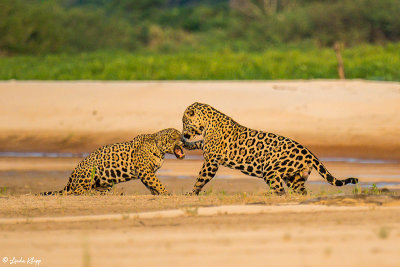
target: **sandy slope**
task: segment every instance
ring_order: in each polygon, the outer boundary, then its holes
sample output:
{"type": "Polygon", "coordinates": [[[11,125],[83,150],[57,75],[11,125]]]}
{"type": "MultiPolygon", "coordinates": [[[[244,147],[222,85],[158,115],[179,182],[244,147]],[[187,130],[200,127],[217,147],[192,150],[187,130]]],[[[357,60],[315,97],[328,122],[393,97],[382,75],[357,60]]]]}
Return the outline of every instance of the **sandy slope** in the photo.
{"type": "Polygon", "coordinates": [[[139,133],[151,132],[168,127],[181,128],[181,117],[185,107],[196,101],[208,103],[235,118],[238,122],[250,127],[274,132],[289,136],[312,148],[322,151],[328,155],[340,155],[347,154],[366,158],[371,157],[400,158],[400,87],[400,83],[355,81],[322,81],[223,82],[14,82],[0,82],[0,151],[89,151],[103,144],[121,140],[127,140],[139,133]]]}

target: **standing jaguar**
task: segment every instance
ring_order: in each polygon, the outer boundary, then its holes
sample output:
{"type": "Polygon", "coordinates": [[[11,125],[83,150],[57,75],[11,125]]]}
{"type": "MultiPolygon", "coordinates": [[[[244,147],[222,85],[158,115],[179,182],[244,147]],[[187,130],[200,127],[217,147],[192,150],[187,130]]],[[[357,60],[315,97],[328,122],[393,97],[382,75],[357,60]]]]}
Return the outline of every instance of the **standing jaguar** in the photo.
{"type": "Polygon", "coordinates": [[[177,130],[172,128],[168,128],[152,134],[143,134],[136,137],[131,141],[122,143],[117,143],[104,146],[93,152],[80,162],[70,176],[69,181],[63,190],[59,191],[44,192],[39,195],[72,194],[79,195],[93,189],[102,193],[108,192],[115,184],[128,181],[134,179],[140,179],[153,195],[164,194],[168,194],[166,189],[156,176],[155,172],[162,166],[165,153],[173,154],[179,159],[183,159],[185,155],[183,151],[182,134],[177,130]]]}
{"type": "Polygon", "coordinates": [[[342,186],[350,183],[354,184],[358,183],[358,178],[348,178],[344,180],[339,180],[332,176],[321,162],[305,147],[293,140],[273,133],[251,129],[241,125],[228,116],[217,110],[209,105],[195,102],[187,108],[182,118],[183,124],[183,141],[187,149],[203,149],[204,162],[191,194],[198,194],[204,185],[214,177],[220,165],[239,170],[245,174],[261,178],[268,184],[273,193],[280,195],[285,194],[283,182],[296,193],[307,194],[305,182],[314,167],[328,183],[337,186],[342,186]],[[191,137],[203,135],[203,140],[195,142],[187,142],[191,137]]]}

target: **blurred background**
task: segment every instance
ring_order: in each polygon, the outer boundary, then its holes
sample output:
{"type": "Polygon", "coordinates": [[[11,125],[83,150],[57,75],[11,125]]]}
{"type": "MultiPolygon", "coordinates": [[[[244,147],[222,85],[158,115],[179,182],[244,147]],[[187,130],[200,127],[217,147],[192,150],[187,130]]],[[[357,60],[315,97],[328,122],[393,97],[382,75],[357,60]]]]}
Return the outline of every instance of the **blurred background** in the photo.
{"type": "Polygon", "coordinates": [[[1,0],[0,7],[0,79],[50,79],[73,80],[80,79],[113,80],[240,79],[293,79],[338,78],[337,57],[333,48],[335,44],[339,47],[344,63],[346,78],[361,78],[375,80],[400,80],[400,1],[396,0],[210,0],[1,0]]]}

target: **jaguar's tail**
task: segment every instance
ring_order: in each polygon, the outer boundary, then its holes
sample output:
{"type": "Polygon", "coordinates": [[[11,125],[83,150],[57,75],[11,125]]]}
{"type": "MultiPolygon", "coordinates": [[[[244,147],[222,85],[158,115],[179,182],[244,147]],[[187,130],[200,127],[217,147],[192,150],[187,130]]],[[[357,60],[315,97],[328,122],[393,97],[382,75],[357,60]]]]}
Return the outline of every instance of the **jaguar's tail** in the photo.
{"type": "Polygon", "coordinates": [[[65,191],[61,190],[59,191],[54,191],[42,192],[37,195],[43,196],[58,195],[64,194],[62,193],[65,191]]]}
{"type": "Polygon", "coordinates": [[[44,196],[49,196],[68,194],[69,191],[70,193],[70,185],[68,184],[65,188],[59,191],[52,191],[42,192],[37,195],[44,196]]]}
{"type": "Polygon", "coordinates": [[[341,180],[336,178],[332,175],[330,173],[318,158],[310,152],[312,156],[312,162],[314,169],[316,169],[321,176],[329,183],[336,186],[342,186],[350,183],[353,184],[357,184],[358,182],[358,178],[354,178],[352,177],[345,179],[341,180]]]}

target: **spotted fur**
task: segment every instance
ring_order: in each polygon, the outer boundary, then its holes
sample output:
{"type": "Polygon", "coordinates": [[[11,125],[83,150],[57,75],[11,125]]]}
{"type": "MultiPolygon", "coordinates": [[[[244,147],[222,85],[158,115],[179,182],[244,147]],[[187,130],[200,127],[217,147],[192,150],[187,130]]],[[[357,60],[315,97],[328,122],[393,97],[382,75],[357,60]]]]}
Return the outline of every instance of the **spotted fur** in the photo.
{"type": "Polygon", "coordinates": [[[182,159],[184,156],[182,148],[183,146],[181,133],[175,129],[169,128],[153,134],[145,134],[135,137],[132,141],[107,145],[100,148],[93,152],[80,162],[69,177],[69,181],[63,190],[41,193],[41,195],[68,194],[72,194],[79,195],[93,189],[102,193],[108,192],[115,184],[128,181],[134,179],[140,179],[153,195],[164,194],[168,194],[166,189],[156,176],[155,172],[162,166],[165,153],[175,154],[176,157],[182,159]]]}
{"type": "Polygon", "coordinates": [[[241,125],[228,116],[208,105],[196,102],[188,107],[183,116],[183,126],[184,144],[188,139],[202,134],[203,140],[196,143],[192,142],[184,145],[189,149],[203,149],[204,162],[191,194],[198,194],[204,185],[214,177],[220,165],[239,170],[245,174],[261,178],[265,181],[273,192],[277,194],[285,194],[283,182],[296,193],[307,194],[305,183],[313,168],[329,183],[336,186],[342,186],[349,183],[354,184],[358,182],[358,178],[348,178],[344,180],[340,180],[331,175],[324,165],[306,148],[292,139],[272,133],[251,129],[241,125]]]}

